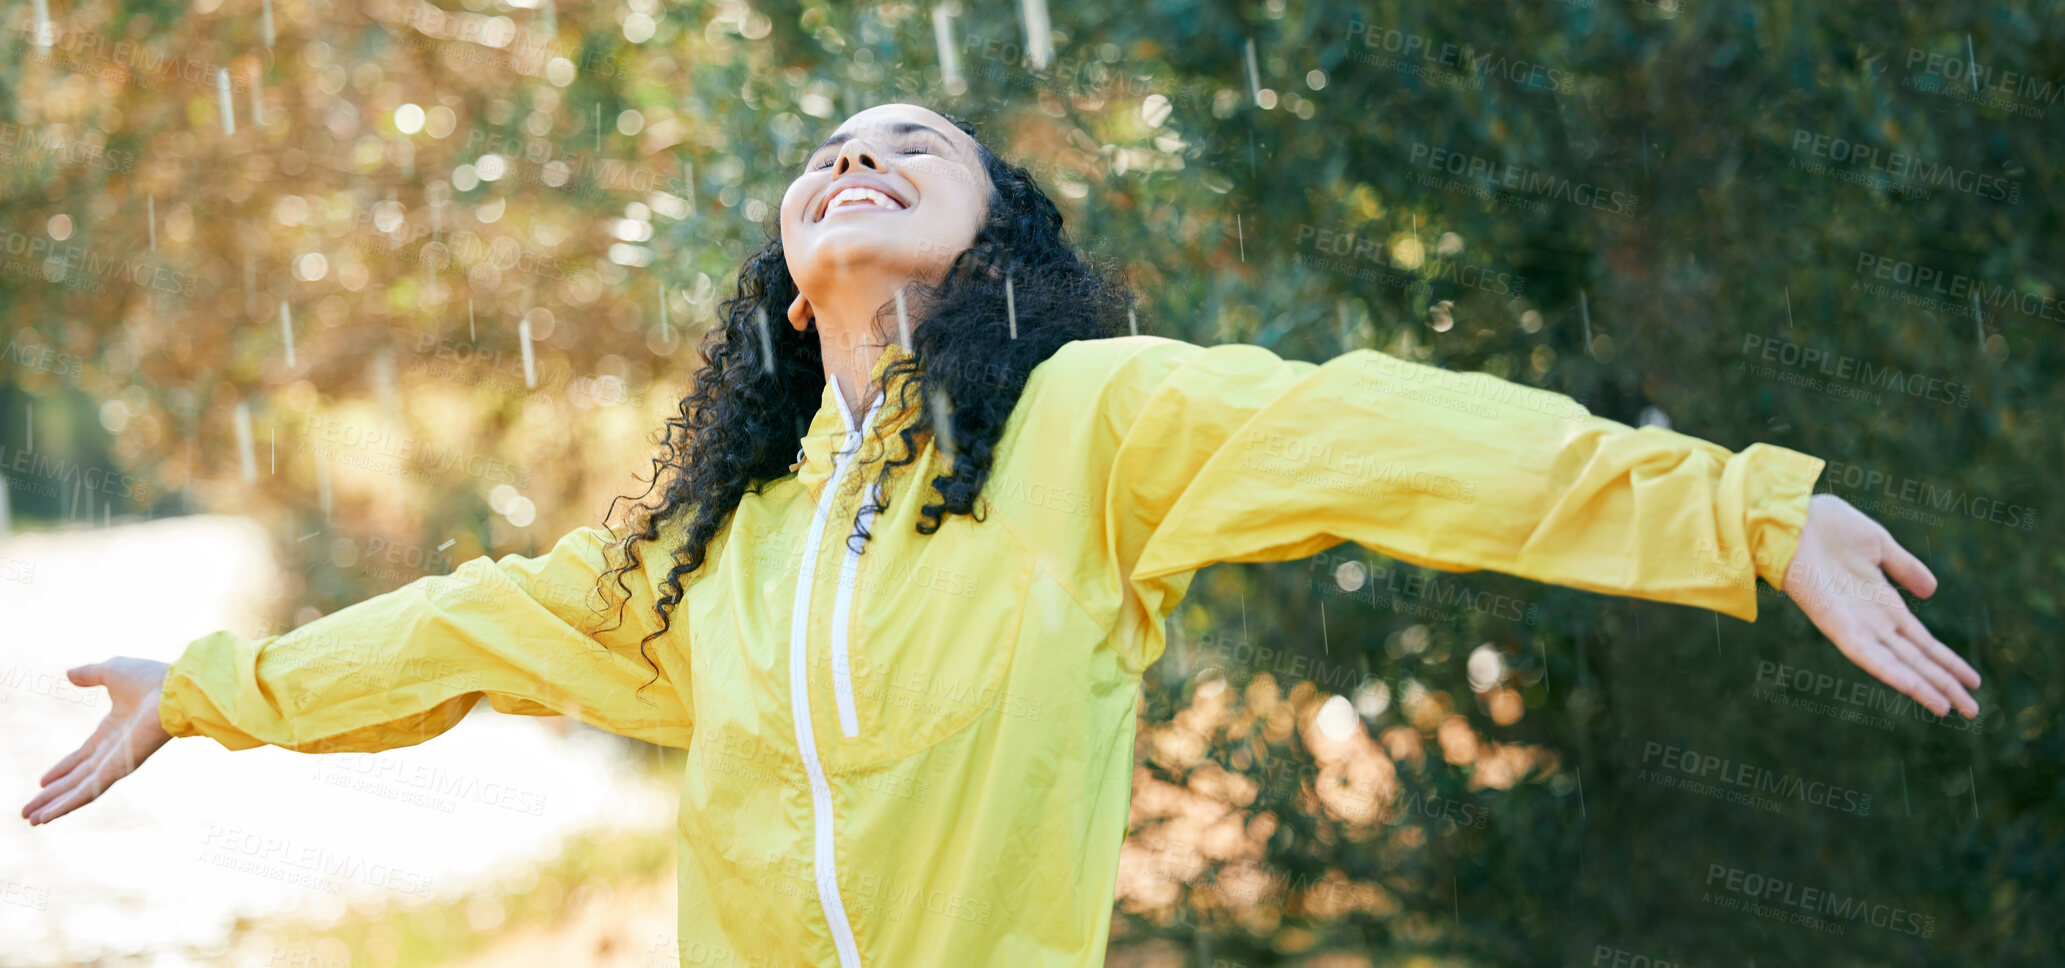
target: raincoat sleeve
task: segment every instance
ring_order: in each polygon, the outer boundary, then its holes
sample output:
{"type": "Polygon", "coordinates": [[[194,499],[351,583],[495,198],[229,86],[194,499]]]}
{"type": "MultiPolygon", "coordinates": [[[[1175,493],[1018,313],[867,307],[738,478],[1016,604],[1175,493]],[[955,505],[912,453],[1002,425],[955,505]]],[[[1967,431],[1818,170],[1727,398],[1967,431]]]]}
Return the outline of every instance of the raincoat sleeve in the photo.
{"type": "MultiPolygon", "coordinates": [[[[1739,451],[1655,426],[1638,429],[1593,415],[1567,396],[1476,373],[1453,372],[1364,349],[1319,364],[1283,360],[1264,348],[1238,344],[1204,347],[1150,336],[1107,341],[1101,422],[1116,438],[1103,492],[1107,541],[1142,605],[1157,617],[1180,600],[1190,573],[1210,563],[1296,560],[1348,540],[1409,563],[1445,571],[1486,569],[1585,590],[1691,605],[1755,621],[1757,576],[1781,588],[1823,459],[1761,442],[1739,451]]],[[[1158,658],[1161,641],[1151,637],[1132,659],[1141,669],[1158,658]]]]}
{"type": "Polygon", "coordinates": [[[677,612],[671,630],[644,648],[659,667],[659,677],[640,655],[640,639],[657,627],[652,584],[640,568],[622,576],[631,594],[619,623],[615,603],[625,601],[612,582],[608,606],[596,592],[597,576],[608,569],[609,532],[590,527],[567,533],[544,556],[475,557],[446,575],[426,576],[278,635],[251,640],[222,630],[191,642],[167,672],[159,709],[162,726],[173,736],[205,735],[234,750],[271,744],[303,752],[375,751],[419,744],[455,726],[484,694],[496,711],[528,715],[566,715],[610,732],[668,746],[687,747],[692,728],[687,670],[678,642],[684,630],[677,612]]]}

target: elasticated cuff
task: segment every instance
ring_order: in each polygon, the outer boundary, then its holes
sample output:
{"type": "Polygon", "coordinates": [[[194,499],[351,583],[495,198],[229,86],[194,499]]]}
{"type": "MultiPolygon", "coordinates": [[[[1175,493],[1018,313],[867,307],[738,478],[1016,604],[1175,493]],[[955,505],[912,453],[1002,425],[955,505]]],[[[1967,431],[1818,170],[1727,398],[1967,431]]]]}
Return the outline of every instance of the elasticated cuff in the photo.
{"type": "Polygon", "coordinates": [[[1755,443],[1744,451],[1752,457],[1751,479],[1755,490],[1749,502],[1747,526],[1752,558],[1757,574],[1773,587],[1783,591],[1785,577],[1797,550],[1816,482],[1825,467],[1826,460],[1805,453],[1765,443],[1755,443]]]}

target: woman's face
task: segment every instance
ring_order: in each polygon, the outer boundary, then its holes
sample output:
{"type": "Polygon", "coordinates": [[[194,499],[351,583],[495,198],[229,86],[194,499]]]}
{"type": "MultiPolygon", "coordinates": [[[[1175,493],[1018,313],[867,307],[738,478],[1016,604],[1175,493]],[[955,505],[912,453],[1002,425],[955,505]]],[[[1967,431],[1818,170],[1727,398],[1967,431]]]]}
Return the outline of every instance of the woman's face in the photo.
{"type": "Polygon", "coordinates": [[[872,107],[850,117],[809,156],[781,203],[781,236],[790,273],[805,296],[819,302],[835,287],[886,281],[892,289],[912,279],[938,280],[957,255],[970,246],[985,215],[991,184],[973,139],[933,111],[906,103],[872,107]]]}

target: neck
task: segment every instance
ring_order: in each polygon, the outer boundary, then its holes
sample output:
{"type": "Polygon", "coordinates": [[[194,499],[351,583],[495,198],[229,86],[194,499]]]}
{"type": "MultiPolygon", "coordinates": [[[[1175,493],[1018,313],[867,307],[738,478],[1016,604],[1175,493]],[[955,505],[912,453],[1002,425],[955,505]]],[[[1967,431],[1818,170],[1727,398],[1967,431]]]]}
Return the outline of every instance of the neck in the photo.
{"type": "Polygon", "coordinates": [[[892,305],[897,287],[884,283],[842,287],[822,301],[811,299],[822,352],[824,369],[829,383],[833,376],[856,423],[864,419],[866,405],[879,389],[870,385],[871,370],[888,343],[901,337],[892,305]],[[890,307],[885,324],[877,326],[877,317],[885,306],[890,307]]]}

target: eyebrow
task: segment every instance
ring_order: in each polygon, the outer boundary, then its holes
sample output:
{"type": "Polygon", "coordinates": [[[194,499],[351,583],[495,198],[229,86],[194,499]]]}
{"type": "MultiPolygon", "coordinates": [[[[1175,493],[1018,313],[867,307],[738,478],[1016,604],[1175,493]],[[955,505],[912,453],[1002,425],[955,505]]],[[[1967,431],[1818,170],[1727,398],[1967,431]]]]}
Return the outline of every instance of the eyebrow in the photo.
{"type": "MultiPolygon", "coordinates": [[[[935,129],[921,123],[904,121],[890,125],[891,133],[897,135],[907,134],[921,131],[932,134],[950,147],[954,146],[953,142],[942,133],[935,129]]],[[[815,148],[806,156],[806,160],[813,158],[825,148],[842,144],[853,137],[852,133],[842,132],[833,135],[815,148]]]]}

